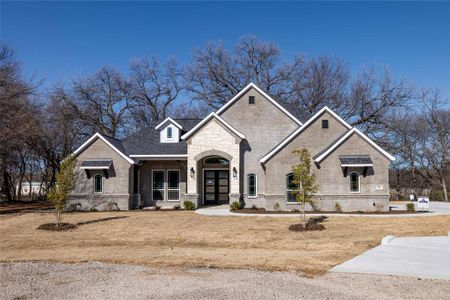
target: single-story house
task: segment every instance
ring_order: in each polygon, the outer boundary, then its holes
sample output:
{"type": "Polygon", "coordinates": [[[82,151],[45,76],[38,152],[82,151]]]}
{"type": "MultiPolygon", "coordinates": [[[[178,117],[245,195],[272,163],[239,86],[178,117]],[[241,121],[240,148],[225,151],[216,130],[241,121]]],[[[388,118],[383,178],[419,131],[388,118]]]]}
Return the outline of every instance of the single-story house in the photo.
{"type": "Polygon", "coordinates": [[[320,188],[314,196],[316,209],[327,211],[335,210],[338,204],[343,211],[357,211],[389,210],[389,198],[388,171],[390,164],[395,158],[379,146],[358,129],[350,125],[326,106],[303,123],[287,109],[255,85],[250,84],[220,108],[202,119],[165,119],[153,128],[145,128],[121,140],[96,133],[77,149],[73,154],[76,159],[75,172],[75,186],[69,202],[85,209],[104,209],[113,205],[122,210],[155,206],[167,207],[182,206],[184,201],[191,201],[198,206],[217,204],[228,204],[239,200],[247,207],[260,207],[270,210],[290,210],[299,208],[291,192],[295,189],[291,167],[299,161],[292,151],[304,148],[308,149],[312,157],[312,171],[320,188]]]}

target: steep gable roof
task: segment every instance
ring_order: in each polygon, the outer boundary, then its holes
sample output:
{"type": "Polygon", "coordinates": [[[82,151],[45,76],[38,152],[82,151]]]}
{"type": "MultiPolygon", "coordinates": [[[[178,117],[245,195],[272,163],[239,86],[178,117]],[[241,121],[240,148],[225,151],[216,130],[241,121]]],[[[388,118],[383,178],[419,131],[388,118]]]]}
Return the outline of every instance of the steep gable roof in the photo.
{"type": "Polygon", "coordinates": [[[328,155],[354,134],[358,135],[364,140],[372,146],[378,151],[390,160],[395,162],[395,157],[390,154],[383,149],[363,133],[355,127],[342,136],[336,141],[332,143],[317,154],[313,157],[314,161],[314,162],[319,163],[325,159],[328,155]]]}
{"type": "Polygon", "coordinates": [[[184,140],[190,137],[191,136],[210,121],[211,119],[215,119],[218,121],[234,134],[240,138],[243,139],[245,138],[245,135],[241,133],[222,118],[218,115],[216,113],[212,112],[193,128],[182,136],[181,138],[184,140]]]}
{"type": "Polygon", "coordinates": [[[258,92],[265,98],[279,109],[284,113],[296,123],[299,125],[302,125],[302,122],[301,122],[292,114],[285,108],[276,101],[270,96],[253,83],[250,83],[223,106],[218,110],[217,110],[216,114],[219,115],[223,112],[234,103],[244,94],[248,91],[253,88],[254,89],[258,92]]]}
{"type": "Polygon", "coordinates": [[[307,128],[322,115],[326,112],[333,116],[335,119],[348,129],[353,128],[349,124],[330,109],[326,106],[323,108],[313,116],[309,119],[300,127],[293,132],[276,146],[268,153],[264,157],[260,159],[260,163],[264,164],[269,161],[272,157],[286,146],[307,128]]]}
{"type": "Polygon", "coordinates": [[[183,128],[183,127],[171,118],[169,117],[168,117],[160,123],[154,128],[157,129],[158,129],[163,125],[168,122],[172,123],[174,125],[180,129],[181,131],[183,128]]]}
{"type": "Polygon", "coordinates": [[[112,137],[106,136],[104,136],[97,132],[90,138],[73,152],[72,155],[74,157],[81,153],[84,150],[95,141],[95,140],[100,139],[113,149],[116,152],[121,156],[128,162],[132,164],[136,163],[126,154],[126,151],[121,141],[112,137]]]}

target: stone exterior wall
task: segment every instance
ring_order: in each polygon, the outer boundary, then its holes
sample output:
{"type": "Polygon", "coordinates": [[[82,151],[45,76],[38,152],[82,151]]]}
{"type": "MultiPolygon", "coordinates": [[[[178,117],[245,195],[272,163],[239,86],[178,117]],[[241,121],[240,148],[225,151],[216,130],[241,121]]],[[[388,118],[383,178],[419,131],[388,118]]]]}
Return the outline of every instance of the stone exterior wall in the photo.
{"type": "Polygon", "coordinates": [[[141,202],[144,207],[154,206],[157,205],[165,208],[168,207],[173,207],[177,205],[183,208],[183,202],[185,198],[186,190],[186,182],[187,178],[186,167],[186,161],[180,161],[172,160],[160,161],[154,160],[156,161],[145,161],[139,169],[139,191],[141,198],[141,202]],[[180,170],[180,201],[168,201],[167,199],[164,201],[154,201],[152,198],[152,170],[163,170],[165,175],[165,186],[167,189],[167,170],[180,170]]]}
{"type": "Polygon", "coordinates": [[[202,189],[202,172],[201,161],[205,156],[218,155],[227,158],[230,162],[230,202],[238,200],[240,196],[239,187],[239,173],[237,178],[233,178],[232,172],[233,168],[239,169],[239,152],[241,140],[233,134],[223,125],[215,119],[212,119],[187,140],[188,156],[187,164],[188,162],[187,173],[193,167],[196,173],[194,178],[187,176],[187,187],[188,193],[185,197],[186,200],[194,201],[198,204],[202,205],[203,201],[202,189]]]}
{"type": "Polygon", "coordinates": [[[247,207],[254,205],[260,206],[264,206],[264,198],[266,181],[264,179],[264,171],[259,160],[292,132],[300,126],[255,89],[251,89],[245,93],[228,108],[221,113],[221,117],[247,137],[241,144],[240,155],[241,167],[239,171],[240,177],[240,192],[243,196],[244,201],[247,207]],[[248,198],[247,175],[253,173],[257,175],[257,198],[248,198]],[[255,104],[249,104],[248,100],[250,95],[255,97],[255,104]]]}
{"type": "Polygon", "coordinates": [[[125,210],[129,210],[130,196],[132,193],[133,171],[133,166],[129,163],[109,146],[100,139],[97,139],[87,148],[76,157],[76,163],[74,171],[74,175],[75,185],[68,202],[67,209],[88,210],[94,209],[97,210],[107,210],[111,208],[125,210]],[[104,175],[102,170],[90,171],[92,177],[88,179],[85,170],[80,169],[80,165],[83,160],[89,160],[92,159],[99,159],[112,160],[113,164],[109,172],[109,178],[103,176],[102,180],[103,186],[103,192],[98,194],[94,192],[93,185],[94,175],[99,174],[104,175]]]}

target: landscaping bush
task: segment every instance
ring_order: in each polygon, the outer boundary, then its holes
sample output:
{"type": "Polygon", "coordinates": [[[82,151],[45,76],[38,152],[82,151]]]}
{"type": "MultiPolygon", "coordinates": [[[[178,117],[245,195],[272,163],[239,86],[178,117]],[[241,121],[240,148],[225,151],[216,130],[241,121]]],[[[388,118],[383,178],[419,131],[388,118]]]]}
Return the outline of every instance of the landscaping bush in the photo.
{"type": "Polygon", "coordinates": [[[196,209],[196,205],[193,202],[189,201],[185,201],[184,200],[183,205],[186,210],[194,210],[196,209]]]}
{"type": "Polygon", "coordinates": [[[230,209],[233,210],[237,210],[241,209],[241,206],[239,202],[237,201],[233,201],[230,206],[230,209]]]}
{"type": "Polygon", "coordinates": [[[279,211],[280,210],[280,206],[278,202],[277,201],[274,205],[274,209],[275,211],[279,211]]]}
{"type": "Polygon", "coordinates": [[[415,211],[415,207],[414,203],[407,203],[406,206],[406,210],[409,212],[413,212],[415,211]]]}
{"type": "Polygon", "coordinates": [[[342,208],[340,204],[337,202],[335,204],[335,211],[338,212],[342,212],[342,208]]]}
{"type": "MultiPolygon", "coordinates": [[[[430,201],[443,201],[445,200],[444,196],[444,192],[441,190],[432,189],[430,193],[430,201]]],[[[449,196],[450,198],[450,193],[449,196]]]]}
{"type": "Polygon", "coordinates": [[[181,208],[180,205],[179,206],[178,204],[174,206],[173,209],[174,210],[179,210],[181,208]]]}
{"type": "Polygon", "coordinates": [[[292,208],[291,211],[293,213],[300,213],[300,210],[295,208],[292,208]]]}
{"type": "Polygon", "coordinates": [[[160,210],[161,208],[161,206],[157,205],[155,205],[155,210],[160,210]]]}

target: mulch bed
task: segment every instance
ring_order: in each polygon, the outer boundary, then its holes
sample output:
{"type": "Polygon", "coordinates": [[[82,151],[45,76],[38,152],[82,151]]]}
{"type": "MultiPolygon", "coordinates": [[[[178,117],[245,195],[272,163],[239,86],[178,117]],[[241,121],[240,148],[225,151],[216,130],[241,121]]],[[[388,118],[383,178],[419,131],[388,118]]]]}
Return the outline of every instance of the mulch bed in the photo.
{"type": "Polygon", "coordinates": [[[58,227],[57,228],[56,223],[46,223],[41,225],[36,229],[40,230],[57,231],[66,231],[76,229],[78,226],[74,224],[68,223],[60,223],[58,227]]]}
{"type": "Polygon", "coordinates": [[[118,219],[128,218],[128,216],[117,216],[115,217],[109,217],[91,220],[79,222],[75,224],[67,223],[60,223],[58,227],[57,228],[56,223],[46,223],[41,225],[37,228],[38,230],[59,231],[66,231],[78,228],[78,227],[83,225],[101,222],[118,219]]]}
{"type": "MultiPolygon", "coordinates": [[[[411,212],[404,210],[392,210],[394,211],[378,212],[347,212],[325,211],[307,211],[304,213],[309,214],[352,214],[359,215],[363,214],[368,215],[399,215],[404,214],[425,213],[429,213],[426,211],[419,211],[411,212]]],[[[302,212],[295,211],[269,211],[262,208],[245,208],[238,210],[230,210],[234,213],[251,214],[302,214],[302,212]]]]}
{"type": "Polygon", "coordinates": [[[289,228],[290,231],[295,231],[299,232],[306,231],[320,231],[325,229],[325,227],[323,224],[319,224],[321,223],[327,219],[329,217],[324,216],[321,216],[317,217],[313,217],[309,218],[306,224],[300,224],[302,223],[290,225],[289,228]]]}

